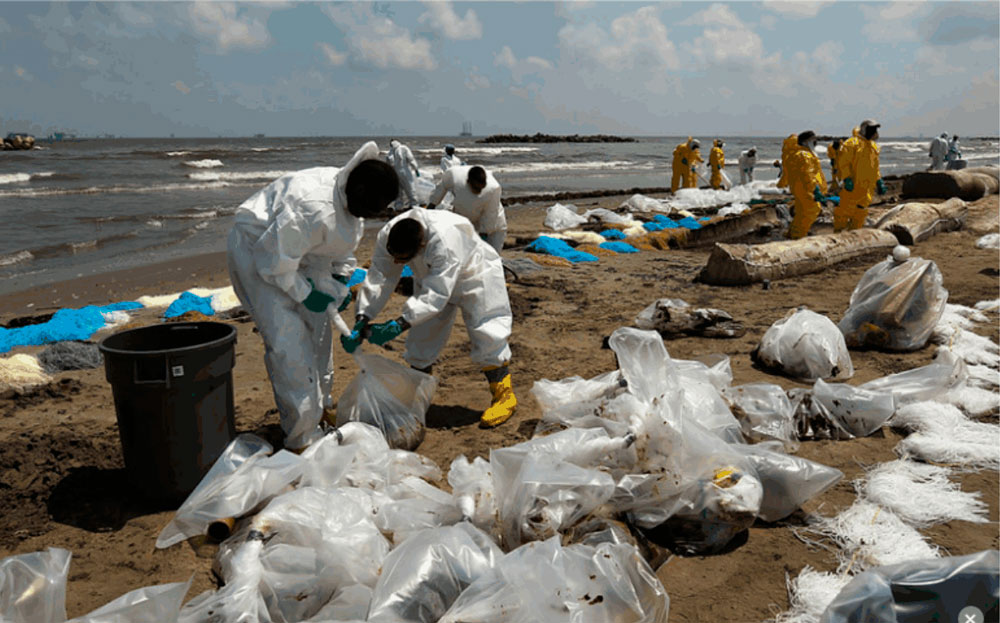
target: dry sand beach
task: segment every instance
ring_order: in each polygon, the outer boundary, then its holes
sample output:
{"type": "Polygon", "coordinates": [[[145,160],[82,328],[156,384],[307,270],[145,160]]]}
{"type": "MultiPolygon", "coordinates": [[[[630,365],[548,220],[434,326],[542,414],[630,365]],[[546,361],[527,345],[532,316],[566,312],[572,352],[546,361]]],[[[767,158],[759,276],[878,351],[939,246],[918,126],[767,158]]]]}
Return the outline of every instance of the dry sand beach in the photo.
{"type": "MultiPolygon", "coordinates": [[[[512,375],[520,406],[514,417],[500,428],[484,431],[477,426],[479,414],[489,401],[485,380],[468,357],[468,340],[462,326],[456,327],[435,372],[441,382],[427,416],[428,434],[417,450],[445,469],[455,456],[488,456],[489,450],[529,439],[541,414],[529,391],[536,380],[596,375],[616,368],[613,352],[602,347],[605,338],[657,298],[678,297],[695,306],[725,309],[748,328],[745,336],[734,339],[687,337],[665,342],[670,355],[688,360],[720,352],[731,357],[734,384],[767,381],[790,387],[806,385],[755,368],[749,356],[768,326],[801,304],[838,322],[860,277],[881,256],[852,261],[825,271],[762,286],[713,287],[692,280],[708,259],[710,248],[693,250],[652,251],[601,258],[600,262],[566,268],[548,267],[508,283],[514,318],[512,375]]],[[[148,585],[194,579],[188,598],[215,586],[211,570],[214,546],[182,544],[162,551],[153,548],[158,533],[171,517],[171,511],[148,508],[123,485],[123,463],[110,387],[102,368],[61,374],[52,384],[22,395],[7,394],[0,401],[0,557],[61,546],[73,554],[67,591],[67,615],[80,616],[130,590],[148,585]]],[[[762,621],[787,608],[786,576],[794,577],[807,565],[832,572],[838,566],[831,551],[807,545],[793,533],[809,512],[830,516],[854,502],[852,480],[876,463],[893,460],[901,434],[887,427],[867,439],[803,442],[797,454],[844,471],[844,480],[777,525],[758,521],[747,535],[719,556],[671,557],[657,572],[670,597],[670,622],[762,621]]],[[[9,294],[0,301],[0,322],[90,303],[101,304],[199,287],[228,286],[225,254],[211,254],[9,294]]],[[[998,230],[998,199],[995,195],[970,203],[966,228],[915,244],[912,255],[935,260],[942,271],[950,303],[969,305],[998,296],[998,251],[975,248],[978,236],[998,230]]],[[[237,431],[254,431],[278,445],[282,434],[262,356],[263,348],[251,322],[236,320],[238,335],[234,376],[237,431]]],[[[998,483],[995,471],[980,471],[959,475],[963,491],[979,491],[989,507],[989,524],[950,522],[923,531],[932,541],[954,556],[998,547],[998,483]]],[[[855,384],[929,363],[935,348],[930,346],[914,353],[852,352],[855,384]]],[[[535,203],[509,212],[509,242],[540,233],[547,203],[535,203]]],[[[335,396],[357,372],[353,360],[337,347],[335,396]]],[[[617,207],[626,196],[576,200],[579,207],[617,207]]],[[[357,255],[362,265],[370,256],[374,231],[369,231],[357,255]]],[[[990,325],[976,329],[996,342],[1000,337],[995,314],[990,325]]],[[[148,309],[135,315],[138,321],[157,322],[156,312],[148,309]]],[[[404,299],[395,295],[384,317],[397,313],[404,299]]],[[[400,361],[402,344],[391,343],[387,356],[400,361]]],[[[507,248],[505,257],[522,257],[523,251],[507,248]]],[[[820,224],[812,233],[827,233],[831,226],[820,224]]]]}

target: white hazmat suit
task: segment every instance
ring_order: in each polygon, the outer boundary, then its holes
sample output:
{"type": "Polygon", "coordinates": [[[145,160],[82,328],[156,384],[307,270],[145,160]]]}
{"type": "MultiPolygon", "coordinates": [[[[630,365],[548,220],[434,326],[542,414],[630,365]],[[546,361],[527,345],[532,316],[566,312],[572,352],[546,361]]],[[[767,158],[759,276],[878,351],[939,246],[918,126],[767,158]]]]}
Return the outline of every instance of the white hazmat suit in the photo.
{"type": "Polygon", "coordinates": [[[472,346],[471,359],[484,368],[505,365],[512,355],[507,341],[511,333],[512,318],[501,259],[493,248],[480,239],[468,219],[450,212],[413,209],[397,216],[386,224],[378,234],[369,271],[359,294],[357,313],[373,320],[384,307],[400,278],[404,265],[397,263],[387,250],[388,233],[398,221],[410,218],[422,223],[426,244],[408,264],[413,272],[415,294],[406,301],[401,316],[411,325],[406,338],[405,361],[414,368],[425,369],[436,361],[450,334],[457,312],[461,310],[472,346]]]}
{"type": "Polygon", "coordinates": [[[440,164],[442,171],[447,171],[452,168],[458,166],[463,166],[464,162],[456,155],[452,154],[445,154],[441,159],[440,164]]]}
{"type": "Polygon", "coordinates": [[[413,188],[415,177],[419,177],[419,168],[410,148],[392,139],[387,156],[388,163],[394,168],[399,179],[400,195],[399,199],[396,203],[396,210],[407,209],[416,205],[415,195],[413,188]]]}
{"type": "Polygon", "coordinates": [[[486,172],[487,184],[479,194],[474,194],[467,183],[468,173],[472,166],[455,166],[444,172],[440,181],[429,198],[429,205],[438,205],[449,191],[454,195],[453,211],[467,218],[476,230],[498,253],[502,250],[507,230],[507,225],[504,208],[501,203],[501,185],[490,172],[486,172]]]}
{"type": "Polygon", "coordinates": [[[929,170],[944,170],[945,162],[949,147],[947,139],[947,132],[940,136],[935,138],[931,143],[929,150],[929,155],[933,161],[929,170]]]}
{"type": "Polygon", "coordinates": [[[378,146],[372,141],[361,147],[343,168],[319,167],[286,174],[251,196],[236,209],[235,224],[228,237],[228,264],[234,291],[255,322],[265,345],[265,364],[271,380],[287,448],[299,450],[321,436],[319,425],[325,407],[332,406],[333,367],[331,345],[332,331],[328,314],[308,311],[302,303],[313,289],[306,279],[311,279],[317,289],[334,297],[336,305],[348,295],[348,288],[333,278],[332,274],[350,276],[356,265],[354,254],[363,234],[363,221],[347,211],[346,187],[348,175],[361,161],[379,158],[378,146]]]}
{"type": "Polygon", "coordinates": [[[749,154],[750,150],[747,150],[740,153],[738,164],[740,172],[740,184],[746,184],[754,181],[754,169],[756,162],[756,150],[753,155],[749,154]]]}

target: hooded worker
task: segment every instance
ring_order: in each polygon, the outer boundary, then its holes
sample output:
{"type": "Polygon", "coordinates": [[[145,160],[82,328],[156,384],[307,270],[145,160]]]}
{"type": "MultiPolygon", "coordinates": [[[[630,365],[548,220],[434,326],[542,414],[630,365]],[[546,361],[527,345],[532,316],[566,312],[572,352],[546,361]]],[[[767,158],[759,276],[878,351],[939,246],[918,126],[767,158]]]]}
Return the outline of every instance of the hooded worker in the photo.
{"type": "Polygon", "coordinates": [[[416,177],[420,177],[419,168],[409,147],[394,139],[390,143],[387,159],[396,172],[399,180],[400,194],[399,198],[395,205],[395,209],[399,210],[414,207],[416,203],[413,185],[416,177]]]}
{"type": "Polygon", "coordinates": [[[932,160],[929,170],[944,170],[946,159],[949,151],[948,136],[947,132],[943,132],[939,137],[937,137],[931,142],[929,150],[929,156],[932,160]]]}
{"type": "Polygon", "coordinates": [[[236,209],[235,224],[228,237],[228,267],[234,291],[256,325],[265,346],[264,360],[271,381],[287,449],[302,450],[321,435],[319,425],[325,409],[332,407],[333,363],[331,353],[332,331],[327,307],[346,307],[350,297],[346,284],[356,265],[354,253],[363,235],[363,219],[379,214],[398,196],[397,175],[387,163],[378,160],[379,150],[374,141],[363,145],[343,168],[317,167],[283,175],[250,197],[236,209]]]}
{"type": "Polygon", "coordinates": [[[691,176],[694,169],[695,157],[697,157],[697,163],[702,161],[699,153],[700,143],[695,139],[690,138],[686,141],[675,146],[672,157],[672,170],[671,191],[675,192],[680,188],[684,188],[696,186],[691,180],[691,176]]]}
{"type": "Polygon", "coordinates": [[[740,184],[746,184],[754,181],[754,169],[756,164],[757,154],[757,148],[753,146],[749,149],[741,152],[738,162],[740,173],[740,184]]]}
{"type": "Polygon", "coordinates": [[[799,147],[797,134],[791,134],[782,142],[781,165],[781,172],[776,185],[779,187],[788,187],[789,185],[786,174],[787,170],[786,161],[789,156],[797,151],[799,147]]]}
{"type": "Polygon", "coordinates": [[[885,193],[887,189],[881,177],[879,164],[880,148],[875,142],[879,135],[878,131],[880,126],[876,121],[870,119],[862,122],[857,129],[857,134],[844,142],[838,163],[843,182],[840,194],[840,202],[834,211],[834,232],[846,229],[851,230],[862,228],[866,221],[873,192],[877,191],[880,195],[885,193]]]}
{"type": "Polygon", "coordinates": [[[481,415],[481,425],[487,427],[500,425],[513,414],[517,404],[508,367],[511,353],[508,343],[512,325],[512,317],[501,260],[495,250],[481,239],[467,218],[451,212],[414,209],[399,215],[386,224],[378,234],[369,271],[358,298],[356,323],[351,337],[341,339],[346,351],[353,352],[364,338],[380,346],[408,331],[404,359],[412,367],[429,374],[448,340],[457,313],[460,309],[472,347],[471,357],[486,375],[492,396],[491,406],[481,415]],[[399,280],[404,264],[412,268],[415,293],[407,300],[399,317],[388,322],[369,324],[384,307],[399,280]]]}
{"type": "Polygon", "coordinates": [[[709,164],[711,171],[710,184],[713,189],[722,189],[723,181],[722,173],[725,166],[725,158],[723,150],[724,142],[720,139],[715,139],[712,150],[710,151],[709,164]]]}
{"type": "Polygon", "coordinates": [[[467,218],[482,238],[488,242],[498,253],[502,250],[507,230],[505,211],[501,202],[502,188],[493,175],[480,166],[463,166],[451,167],[446,171],[430,196],[427,208],[432,209],[441,202],[449,191],[453,194],[453,211],[467,218]]]}
{"type": "Polygon", "coordinates": [[[797,135],[798,149],[786,158],[784,172],[794,199],[794,216],[787,235],[791,239],[798,239],[807,236],[811,227],[822,210],[818,201],[823,201],[827,186],[823,176],[820,161],[815,153],[817,138],[815,133],[810,130],[797,135]]]}
{"type": "Polygon", "coordinates": [[[945,159],[947,163],[947,170],[956,170],[964,167],[964,162],[961,166],[959,163],[962,157],[959,147],[959,139],[958,135],[954,135],[952,139],[948,143],[948,151],[945,159]]]}
{"type": "Polygon", "coordinates": [[[835,139],[827,148],[826,152],[830,162],[831,172],[831,181],[834,186],[839,186],[840,180],[838,169],[838,157],[841,149],[842,143],[840,139],[835,139]]]}
{"type": "Polygon", "coordinates": [[[689,158],[691,165],[687,174],[687,181],[684,187],[691,188],[699,188],[698,180],[697,165],[704,162],[700,152],[700,142],[696,139],[689,142],[689,158]]]}
{"type": "Polygon", "coordinates": [[[442,156],[440,164],[442,171],[446,171],[455,166],[460,166],[466,164],[457,156],[455,147],[451,144],[447,144],[444,148],[445,154],[442,156]]]}

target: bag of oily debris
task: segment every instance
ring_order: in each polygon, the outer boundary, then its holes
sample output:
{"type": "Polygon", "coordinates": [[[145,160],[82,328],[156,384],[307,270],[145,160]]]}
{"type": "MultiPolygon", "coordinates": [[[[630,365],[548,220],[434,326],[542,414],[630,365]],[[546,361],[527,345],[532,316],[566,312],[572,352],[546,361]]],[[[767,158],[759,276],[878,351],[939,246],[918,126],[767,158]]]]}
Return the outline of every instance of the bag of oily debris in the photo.
{"type": "Polygon", "coordinates": [[[777,369],[790,376],[806,380],[837,378],[850,378],[854,372],[843,334],[827,317],[803,308],[789,312],[783,319],[776,322],[765,332],[760,344],[750,355],[754,360],[767,367],[777,369]]]}
{"type": "Polygon", "coordinates": [[[789,392],[790,399],[795,408],[794,421],[798,437],[802,439],[848,439],[856,437],[865,437],[879,430],[895,411],[895,402],[892,394],[884,391],[875,391],[839,383],[827,383],[818,378],[812,389],[806,390],[797,387],[789,392]]]}
{"type": "Polygon", "coordinates": [[[182,603],[191,585],[191,579],[186,582],[174,583],[145,587],[131,591],[86,615],[72,619],[66,623],[117,623],[121,621],[153,621],[167,623],[177,622],[182,603]]]}
{"type": "Polygon", "coordinates": [[[0,560],[0,621],[16,623],[63,623],[66,619],[65,600],[67,575],[72,553],[56,547],[43,551],[6,557],[0,560]]]}
{"type": "Polygon", "coordinates": [[[636,316],[635,323],[638,328],[646,330],[655,330],[666,338],[688,335],[722,338],[742,337],[745,333],[745,327],[724,310],[705,308],[694,309],[686,302],[681,299],[664,298],[656,301],[648,306],[636,316]]]}
{"type": "Polygon", "coordinates": [[[463,522],[456,525],[425,530],[417,533],[397,547],[386,557],[377,583],[374,588],[367,620],[373,623],[436,623],[466,588],[497,565],[503,554],[490,537],[467,522],[463,522]]]}
{"type": "Polygon", "coordinates": [[[587,222],[587,217],[579,215],[577,207],[571,204],[567,205],[557,203],[547,209],[544,222],[544,226],[550,229],[557,231],[576,228],[587,222]]]}
{"type": "Polygon", "coordinates": [[[666,591],[653,571],[633,545],[604,543],[595,546],[576,544],[562,547],[557,536],[544,541],[528,543],[504,556],[490,569],[464,590],[438,623],[667,623],[669,599],[666,591]]]}
{"type": "Polygon", "coordinates": [[[828,490],[843,478],[843,474],[840,470],[796,456],[786,454],[779,442],[766,442],[752,445],[733,444],[733,448],[745,454],[751,461],[763,488],[763,496],[758,514],[759,519],[769,522],[779,521],[790,515],[804,503],[828,490]]]}
{"type": "Polygon", "coordinates": [[[977,623],[985,621],[996,621],[1000,615],[1000,554],[995,550],[986,550],[974,554],[930,559],[915,560],[871,569],[854,577],[839,593],[827,607],[820,619],[821,623],[845,623],[859,621],[870,623],[923,623],[929,621],[959,621],[963,623],[977,623]]]}
{"type": "Polygon", "coordinates": [[[425,432],[425,416],[434,394],[437,384],[436,378],[377,355],[357,354],[355,358],[360,368],[359,372],[344,391],[339,399],[337,407],[337,422],[338,426],[354,421],[370,424],[382,430],[390,447],[408,450],[414,450],[423,439],[425,432]]]}
{"type": "Polygon", "coordinates": [[[909,258],[909,250],[898,246],[893,256],[867,270],[852,293],[848,309],[838,325],[850,348],[871,348],[898,351],[918,350],[924,346],[944,313],[949,293],[942,285],[943,278],[936,264],[931,259],[909,258]]]}
{"type": "Polygon", "coordinates": [[[754,441],[776,440],[781,442],[789,452],[796,450],[799,444],[794,422],[795,409],[783,388],[779,385],[768,383],[752,383],[724,389],[722,393],[729,403],[732,412],[742,426],[742,432],[747,439],[754,441]]]}

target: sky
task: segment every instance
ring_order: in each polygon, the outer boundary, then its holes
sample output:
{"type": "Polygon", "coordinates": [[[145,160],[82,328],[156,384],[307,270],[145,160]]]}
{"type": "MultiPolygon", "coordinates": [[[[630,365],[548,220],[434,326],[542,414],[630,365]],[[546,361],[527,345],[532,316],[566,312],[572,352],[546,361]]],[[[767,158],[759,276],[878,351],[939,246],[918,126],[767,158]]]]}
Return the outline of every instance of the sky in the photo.
{"type": "Polygon", "coordinates": [[[1000,134],[999,2],[664,2],[398,2],[376,3],[220,2],[0,2],[0,130],[136,136],[293,136],[456,135],[470,121],[475,133],[611,133],[637,136],[714,135],[778,136],[810,127],[819,133],[843,134],[867,117],[882,122],[882,136],[933,136],[945,131],[969,137],[1000,134]]]}

